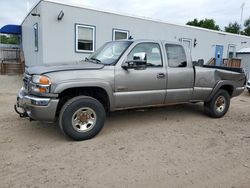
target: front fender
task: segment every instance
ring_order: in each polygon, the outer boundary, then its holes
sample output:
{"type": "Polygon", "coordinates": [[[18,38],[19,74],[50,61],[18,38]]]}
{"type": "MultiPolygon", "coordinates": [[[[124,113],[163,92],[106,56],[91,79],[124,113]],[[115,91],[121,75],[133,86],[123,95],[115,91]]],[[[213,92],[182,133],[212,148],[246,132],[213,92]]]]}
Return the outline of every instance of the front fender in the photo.
{"type": "Polygon", "coordinates": [[[58,94],[62,93],[64,90],[72,88],[87,87],[98,87],[105,90],[108,95],[110,103],[110,109],[113,109],[114,105],[113,87],[112,86],[109,82],[102,80],[91,80],[86,79],[82,80],[69,80],[58,83],[52,86],[52,92],[58,94]]]}

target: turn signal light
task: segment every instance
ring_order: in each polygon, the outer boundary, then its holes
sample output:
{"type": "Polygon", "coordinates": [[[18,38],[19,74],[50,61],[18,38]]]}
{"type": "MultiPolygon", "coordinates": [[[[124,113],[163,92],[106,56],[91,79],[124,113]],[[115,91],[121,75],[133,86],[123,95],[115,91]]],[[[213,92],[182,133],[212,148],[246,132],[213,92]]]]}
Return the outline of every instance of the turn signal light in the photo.
{"type": "Polygon", "coordinates": [[[41,88],[43,87],[39,88],[39,92],[41,93],[45,93],[46,92],[46,88],[41,88]]]}
{"type": "Polygon", "coordinates": [[[49,85],[50,83],[50,81],[48,77],[44,76],[40,76],[39,83],[45,85],[49,85]]]}

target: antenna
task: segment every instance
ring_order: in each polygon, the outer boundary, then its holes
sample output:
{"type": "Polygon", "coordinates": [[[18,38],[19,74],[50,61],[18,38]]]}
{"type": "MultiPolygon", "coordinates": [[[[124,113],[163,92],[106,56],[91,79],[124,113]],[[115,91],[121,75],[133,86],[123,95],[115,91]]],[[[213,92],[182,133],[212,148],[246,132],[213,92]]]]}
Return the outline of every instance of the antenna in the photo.
{"type": "Polygon", "coordinates": [[[240,20],[242,24],[243,16],[243,11],[245,6],[245,2],[242,3],[240,9],[241,7],[241,19],[240,20]]]}
{"type": "Polygon", "coordinates": [[[26,3],[27,7],[27,12],[31,11],[30,10],[30,4],[29,0],[27,0],[27,5],[26,3]]]}

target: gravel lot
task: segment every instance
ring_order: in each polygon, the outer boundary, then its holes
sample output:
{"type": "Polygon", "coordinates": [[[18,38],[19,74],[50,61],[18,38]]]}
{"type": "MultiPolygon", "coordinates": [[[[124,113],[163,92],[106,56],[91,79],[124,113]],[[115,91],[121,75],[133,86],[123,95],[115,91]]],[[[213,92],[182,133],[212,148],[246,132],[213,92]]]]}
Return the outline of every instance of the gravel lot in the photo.
{"type": "Polygon", "coordinates": [[[47,124],[34,121],[30,122],[26,119],[20,119],[13,109],[16,98],[16,94],[21,85],[21,77],[13,76],[0,76],[1,83],[0,98],[0,187],[109,187],[141,187],[145,188],[160,187],[205,187],[250,188],[250,97],[247,92],[232,100],[230,110],[223,119],[212,119],[204,115],[202,104],[187,104],[154,109],[120,112],[113,113],[108,117],[104,128],[98,136],[91,140],[79,142],[73,142],[63,135],[55,124],[47,124]]]}

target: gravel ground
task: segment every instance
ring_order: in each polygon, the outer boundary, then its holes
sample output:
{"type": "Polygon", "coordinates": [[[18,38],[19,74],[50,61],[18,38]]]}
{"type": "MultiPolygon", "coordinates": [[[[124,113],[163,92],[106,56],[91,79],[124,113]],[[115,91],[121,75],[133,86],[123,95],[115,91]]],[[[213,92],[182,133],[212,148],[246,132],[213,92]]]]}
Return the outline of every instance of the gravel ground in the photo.
{"type": "Polygon", "coordinates": [[[223,119],[212,119],[204,115],[202,104],[188,104],[152,109],[111,113],[108,117],[104,128],[98,136],[91,140],[79,142],[73,142],[63,135],[55,124],[49,124],[37,122],[30,122],[26,119],[20,119],[13,109],[16,98],[16,94],[21,84],[21,77],[13,76],[0,76],[1,83],[0,98],[0,187],[91,187],[95,188],[102,187],[141,187],[145,188],[160,187],[203,187],[250,188],[250,97],[247,92],[236,98],[232,99],[230,110],[223,119]]]}

